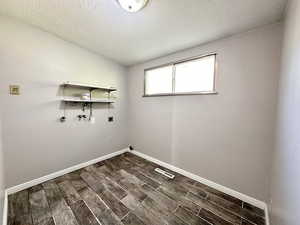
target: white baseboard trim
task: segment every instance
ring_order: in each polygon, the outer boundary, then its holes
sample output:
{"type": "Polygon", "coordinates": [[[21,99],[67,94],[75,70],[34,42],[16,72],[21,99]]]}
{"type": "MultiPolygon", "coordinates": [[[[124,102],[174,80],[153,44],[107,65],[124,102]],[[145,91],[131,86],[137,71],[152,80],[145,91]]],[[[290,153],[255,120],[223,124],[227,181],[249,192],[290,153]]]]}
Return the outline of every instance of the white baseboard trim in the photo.
{"type": "Polygon", "coordinates": [[[76,165],[48,175],[35,179],[19,185],[6,189],[7,194],[9,195],[26,189],[42,183],[47,181],[77,170],[88,166],[113,157],[124,153],[130,150],[126,148],[126,149],[121,150],[104,156],[76,165]]]}
{"type": "Polygon", "coordinates": [[[7,225],[8,208],[8,194],[6,190],[4,193],[4,201],[3,210],[3,214],[2,225],[7,225]]]}
{"type": "Polygon", "coordinates": [[[140,152],[133,150],[135,151],[129,151],[132,153],[145,159],[155,163],[166,168],[192,179],[209,186],[215,189],[237,198],[252,205],[262,209],[266,211],[266,206],[267,206],[265,202],[258,200],[252,197],[246,195],[239,192],[216,183],[184,170],[172,165],[159,160],[140,152]]]}
{"type": "Polygon", "coordinates": [[[268,206],[265,202],[265,209],[264,207],[265,213],[265,217],[266,225],[270,225],[269,209],[269,207],[268,206]]]}

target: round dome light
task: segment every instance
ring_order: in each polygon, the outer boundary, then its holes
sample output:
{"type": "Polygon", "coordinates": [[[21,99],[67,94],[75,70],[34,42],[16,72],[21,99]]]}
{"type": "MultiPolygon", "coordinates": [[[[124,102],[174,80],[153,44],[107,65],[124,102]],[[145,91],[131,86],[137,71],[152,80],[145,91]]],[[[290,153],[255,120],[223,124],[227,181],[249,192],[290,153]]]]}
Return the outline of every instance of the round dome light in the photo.
{"type": "Polygon", "coordinates": [[[141,10],[141,9],[145,7],[148,1],[149,0],[117,0],[121,7],[125,10],[129,12],[137,12],[141,10]]]}

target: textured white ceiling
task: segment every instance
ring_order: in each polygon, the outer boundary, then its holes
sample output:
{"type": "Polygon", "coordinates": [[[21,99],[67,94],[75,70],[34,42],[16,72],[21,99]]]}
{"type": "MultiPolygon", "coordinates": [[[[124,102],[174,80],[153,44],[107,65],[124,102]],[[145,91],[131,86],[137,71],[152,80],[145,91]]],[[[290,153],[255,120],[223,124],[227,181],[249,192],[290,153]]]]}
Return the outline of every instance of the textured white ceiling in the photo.
{"type": "Polygon", "coordinates": [[[131,65],[183,49],[194,46],[229,35],[247,30],[262,25],[275,22],[281,19],[287,0],[150,0],[149,5],[138,13],[134,14],[127,13],[119,7],[115,0],[0,0],[0,14],[11,16],[49,32],[53,33],[62,38],[105,56],[125,65],[131,65]]]}

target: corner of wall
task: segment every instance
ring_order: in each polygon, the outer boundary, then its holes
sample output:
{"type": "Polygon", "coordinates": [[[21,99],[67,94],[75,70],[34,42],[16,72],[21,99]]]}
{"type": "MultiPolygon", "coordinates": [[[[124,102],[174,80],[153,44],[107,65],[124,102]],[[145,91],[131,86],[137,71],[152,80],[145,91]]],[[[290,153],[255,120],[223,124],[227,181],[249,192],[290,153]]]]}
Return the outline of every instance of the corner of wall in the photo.
{"type": "MultiPolygon", "coordinates": [[[[1,117],[0,118],[0,221],[1,221],[3,217],[3,221],[4,221],[6,213],[6,196],[4,180],[4,165],[3,154],[2,137],[2,130],[1,121],[1,117]]],[[[4,222],[3,224],[5,224],[4,222]]],[[[0,115],[1,116],[1,113],[0,115]]]]}

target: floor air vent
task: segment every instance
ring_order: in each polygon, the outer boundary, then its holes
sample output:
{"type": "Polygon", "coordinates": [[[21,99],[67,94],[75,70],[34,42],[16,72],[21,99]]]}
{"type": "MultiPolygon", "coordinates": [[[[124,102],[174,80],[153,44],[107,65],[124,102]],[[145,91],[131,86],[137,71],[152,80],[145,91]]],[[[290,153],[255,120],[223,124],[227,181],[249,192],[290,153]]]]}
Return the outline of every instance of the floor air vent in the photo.
{"type": "Polygon", "coordinates": [[[174,179],[175,177],[176,176],[163,170],[159,168],[156,168],[155,170],[156,172],[161,174],[171,179],[174,179]]]}

